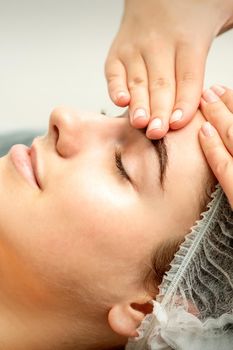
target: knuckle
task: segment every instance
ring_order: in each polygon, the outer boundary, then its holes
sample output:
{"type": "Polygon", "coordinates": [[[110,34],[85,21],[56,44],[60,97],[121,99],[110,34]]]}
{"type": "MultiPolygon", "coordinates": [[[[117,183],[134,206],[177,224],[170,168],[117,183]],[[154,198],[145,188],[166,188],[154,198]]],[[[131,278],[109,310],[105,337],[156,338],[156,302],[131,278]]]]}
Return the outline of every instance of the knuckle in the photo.
{"type": "Polygon", "coordinates": [[[155,79],[154,79],[150,82],[150,86],[149,87],[150,91],[152,91],[156,90],[160,88],[170,88],[171,86],[171,82],[167,79],[163,77],[159,77],[155,79]]]}
{"type": "Polygon", "coordinates": [[[115,73],[109,73],[107,76],[107,82],[110,83],[111,83],[116,80],[120,78],[120,75],[115,73]]]}
{"type": "Polygon", "coordinates": [[[119,47],[118,53],[118,57],[120,57],[120,59],[126,62],[135,60],[139,56],[138,49],[137,51],[136,47],[127,45],[122,45],[120,49],[119,47]]]}
{"type": "Polygon", "coordinates": [[[187,72],[183,72],[179,78],[177,79],[179,83],[192,83],[198,80],[197,74],[193,72],[189,71],[185,71],[187,72]]]}
{"type": "Polygon", "coordinates": [[[142,45],[142,52],[144,52],[148,54],[150,56],[154,56],[164,51],[165,45],[164,41],[160,39],[158,35],[155,35],[154,31],[152,34],[148,34],[148,38],[145,40],[144,41],[142,45]]]}
{"type": "Polygon", "coordinates": [[[214,167],[215,170],[214,171],[217,178],[218,178],[228,173],[230,166],[230,162],[227,160],[220,160],[218,161],[217,161],[214,167]]]}
{"type": "Polygon", "coordinates": [[[137,76],[135,76],[135,77],[128,81],[128,86],[130,90],[132,90],[140,86],[143,87],[147,86],[146,85],[146,81],[143,77],[137,76]]]}

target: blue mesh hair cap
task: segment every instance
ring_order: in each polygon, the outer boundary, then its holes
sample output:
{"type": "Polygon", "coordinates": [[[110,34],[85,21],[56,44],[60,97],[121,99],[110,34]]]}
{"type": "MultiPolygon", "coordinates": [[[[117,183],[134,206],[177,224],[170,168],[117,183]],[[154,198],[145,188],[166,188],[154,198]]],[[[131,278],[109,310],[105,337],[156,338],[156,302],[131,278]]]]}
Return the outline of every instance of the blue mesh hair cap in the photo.
{"type": "Polygon", "coordinates": [[[153,312],[146,316],[138,330],[139,337],[129,339],[126,350],[155,350],[159,349],[198,350],[233,350],[233,211],[221,188],[218,184],[205,212],[201,214],[201,218],[195,225],[182,243],[171,264],[171,268],[164,277],[159,289],[160,291],[153,304],[153,312]]]}

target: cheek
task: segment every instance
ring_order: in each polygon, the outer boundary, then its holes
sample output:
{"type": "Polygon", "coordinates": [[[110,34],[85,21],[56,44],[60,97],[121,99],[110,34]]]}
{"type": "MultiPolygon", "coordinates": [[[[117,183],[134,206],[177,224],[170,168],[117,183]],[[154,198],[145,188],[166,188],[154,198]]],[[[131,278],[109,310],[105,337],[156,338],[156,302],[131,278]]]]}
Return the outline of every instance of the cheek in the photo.
{"type": "Polygon", "coordinates": [[[41,276],[53,286],[74,281],[78,286],[88,279],[92,280],[101,277],[105,284],[106,275],[119,276],[123,274],[128,270],[134,270],[138,263],[150,249],[155,240],[150,233],[158,230],[158,221],[145,204],[132,188],[124,181],[112,179],[110,177],[91,173],[92,174],[69,177],[62,176],[56,178],[56,184],[38,198],[25,198],[24,207],[16,209],[18,216],[17,228],[13,226],[12,242],[22,251],[32,269],[41,276]]]}
{"type": "Polygon", "coordinates": [[[106,234],[111,231],[111,228],[114,223],[114,227],[122,225],[122,216],[127,220],[127,215],[131,216],[128,209],[132,208],[131,212],[133,213],[137,204],[136,197],[128,186],[115,183],[107,178],[98,178],[95,176],[82,183],[74,184],[72,193],[68,191],[69,185],[61,194],[62,200],[61,198],[63,217],[70,228],[74,227],[79,236],[83,236],[84,239],[91,240],[99,239],[103,232],[106,234]]]}
{"type": "Polygon", "coordinates": [[[52,191],[41,199],[41,203],[37,203],[37,207],[34,212],[31,220],[34,224],[35,229],[34,234],[29,237],[31,243],[38,246],[44,255],[46,260],[54,260],[57,264],[67,262],[74,259],[84,251],[85,254],[90,253],[94,248],[112,237],[111,231],[119,226],[121,232],[121,219],[123,215],[127,216],[129,209],[135,207],[135,199],[126,190],[102,178],[101,181],[96,176],[91,180],[82,181],[75,179],[72,181],[63,181],[62,186],[57,185],[56,191],[52,191]]]}
{"type": "Polygon", "coordinates": [[[99,179],[95,176],[87,181],[73,182],[72,193],[70,190],[71,182],[63,185],[62,190],[61,187],[55,196],[60,199],[56,202],[57,222],[58,232],[56,232],[46,240],[47,249],[52,249],[51,256],[56,256],[55,262],[59,264],[62,260],[62,268],[69,266],[68,271],[72,270],[74,275],[80,275],[81,270],[85,272],[98,269],[103,271],[106,267],[106,261],[118,262],[119,264],[124,263],[130,258],[133,264],[142,253],[143,250],[148,248],[147,232],[151,231],[151,224],[145,217],[145,208],[141,203],[139,198],[130,187],[111,182],[108,178],[104,178],[99,179]]]}

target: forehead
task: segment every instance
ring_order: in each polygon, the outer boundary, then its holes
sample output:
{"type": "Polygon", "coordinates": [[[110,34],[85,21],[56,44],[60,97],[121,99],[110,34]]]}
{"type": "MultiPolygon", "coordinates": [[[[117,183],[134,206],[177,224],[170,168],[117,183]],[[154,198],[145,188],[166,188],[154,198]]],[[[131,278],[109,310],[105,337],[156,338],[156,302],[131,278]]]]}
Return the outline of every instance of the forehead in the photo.
{"type": "Polygon", "coordinates": [[[194,221],[196,220],[195,215],[199,211],[200,201],[200,197],[205,190],[204,185],[210,175],[209,169],[203,153],[200,146],[198,138],[198,133],[204,118],[198,112],[192,121],[185,127],[177,131],[169,131],[166,138],[168,157],[168,167],[166,173],[165,187],[164,196],[166,197],[167,207],[171,209],[174,216],[174,220],[181,222],[185,225],[185,219],[187,228],[193,225],[194,221]]]}
{"type": "Polygon", "coordinates": [[[167,142],[169,159],[170,166],[174,170],[178,169],[178,165],[183,165],[184,175],[188,171],[192,171],[193,167],[196,171],[199,167],[206,166],[206,163],[204,155],[201,149],[198,137],[198,133],[203,121],[203,118],[200,112],[197,112],[193,119],[188,125],[181,129],[174,131],[169,131],[166,138],[167,142]]]}

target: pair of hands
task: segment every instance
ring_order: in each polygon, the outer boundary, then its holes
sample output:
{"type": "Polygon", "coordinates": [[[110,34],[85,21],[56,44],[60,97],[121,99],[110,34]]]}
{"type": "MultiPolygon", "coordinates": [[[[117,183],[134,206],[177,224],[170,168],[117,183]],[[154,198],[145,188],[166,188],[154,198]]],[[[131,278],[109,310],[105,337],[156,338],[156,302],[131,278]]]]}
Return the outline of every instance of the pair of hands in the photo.
{"type": "Polygon", "coordinates": [[[203,86],[203,78],[208,51],[214,38],[220,33],[230,28],[233,22],[233,0],[207,0],[203,1],[189,0],[173,0],[171,5],[171,0],[125,0],[125,8],[121,26],[109,52],[105,66],[105,70],[110,96],[115,104],[122,107],[129,106],[129,112],[131,125],[137,128],[147,128],[146,136],[151,139],[157,139],[165,136],[169,128],[178,129],[186,125],[195,114],[199,104],[203,86]]]}
{"type": "Polygon", "coordinates": [[[186,125],[195,114],[201,100],[200,107],[208,122],[204,124],[199,133],[200,142],[204,153],[209,164],[227,196],[233,209],[233,90],[217,86],[202,93],[205,64],[209,49],[215,36],[233,27],[233,0],[207,0],[203,1],[189,0],[174,0],[171,5],[171,0],[125,0],[125,9],[120,29],[110,49],[105,66],[105,72],[108,85],[109,94],[115,104],[122,107],[129,106],[130,124],[136,128],[147,128],[146,136],[151,139],[163,138],[169,129],[179,129],[186,125]]]}

